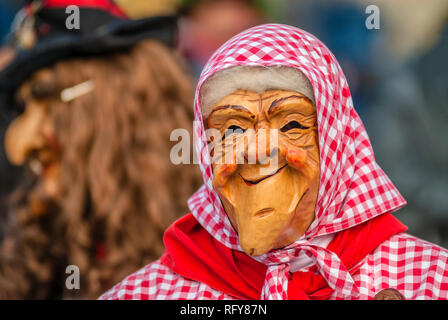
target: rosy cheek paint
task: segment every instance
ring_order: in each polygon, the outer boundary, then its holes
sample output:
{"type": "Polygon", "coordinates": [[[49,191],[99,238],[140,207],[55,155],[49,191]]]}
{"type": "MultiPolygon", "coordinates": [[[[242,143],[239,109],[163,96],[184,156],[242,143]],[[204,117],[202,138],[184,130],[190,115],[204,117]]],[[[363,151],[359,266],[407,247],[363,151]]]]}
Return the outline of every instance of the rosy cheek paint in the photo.
{"type": "Polygon", "coordinates": [[[296,150],[291,149],[287,149],[286,154],[286,159],[289,165],[297,170],[302,170],[304,167],[306,163],[307,158],[307,154],[306,151],[299,149],[294,149],[296,150]]]}
{"type": "Polygon", "coordinates": [[[224,186],[230,176],[237,170],[238,165],[235,160],[233,163],[229,164],[218,165],[216,169],[214,179],[214,184],[213,182],[214,187],[220,187],[224,186]]]}

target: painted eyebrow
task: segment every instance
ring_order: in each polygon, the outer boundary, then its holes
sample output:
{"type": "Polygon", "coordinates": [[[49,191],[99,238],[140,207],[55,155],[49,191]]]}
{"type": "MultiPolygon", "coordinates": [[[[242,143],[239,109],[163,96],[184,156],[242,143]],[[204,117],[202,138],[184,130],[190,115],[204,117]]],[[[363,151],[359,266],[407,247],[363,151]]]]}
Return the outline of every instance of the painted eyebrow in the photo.
{"type": "Polygon", "coordinates": [[[308,98],[304,96],[292,95],[287,97],[286,97],[275,100],[274,100],[269,108],[267,113],[270,115],[273,113],[275,113],[279,107],[281,107],[284,102],[291,99],[302,100],[304,100],[310,103],[312,103],[312,101],[308,98]]]}
{"type": "Polygon", "coordinates": [[[251,115],[253,115],[253,113],[249,110],[243,106],[239,105],[222,105],[214,108],[211,113],[213,113],[220,110],[231,109],[238,111],[245,112],[243,113],[248,113],[251,115]]]}

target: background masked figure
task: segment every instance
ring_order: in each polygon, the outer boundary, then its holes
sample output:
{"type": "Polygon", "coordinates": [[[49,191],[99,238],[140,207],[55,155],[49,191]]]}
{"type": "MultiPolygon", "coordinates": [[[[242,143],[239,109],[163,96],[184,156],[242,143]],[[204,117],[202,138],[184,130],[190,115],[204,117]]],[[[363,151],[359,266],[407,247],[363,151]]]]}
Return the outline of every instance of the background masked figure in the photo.
{"type": "Polygon", "coordinates": [[[22,186],[13,196],[11,208],[3,216],[0,251],[0,298],[95,298],[127,274],[159,257],[163,251],[162,234],[166,227],[185,210],[187,198],[199,184],[198,173],[191,167],[173,165],[169,160],[171,131],[177,128],[190,129],[192,121],[191,102],[193,98],[193,88],[181,62],[172,50],[176,22],[171,16],[129,20],[119,7],[108,1],[95,1],[94,6],[80,7],[80,29],[65,30],[67,1],[45,1],[31,4],[25,11],[29,14],[16,32],[17,56],[0,75],[3,108],[13,105],[17,107],[20,114],[10,125],[5,136],[5,147],[9,160],[16,165],[27,164],[29,174],[22,186]],[[76,291],[66,287],[66,279],[74,270],[65,271],[70,264],[79,268],[80,282],[76,291]]]}
{"type": "Polygon", "coordinates": [[[189,199],[190,214],[180,219],[168,228],[164,237],[166,251],[160,259],[131,275],[103,295],[103,299],[399,299],[448,299],[448,250],[404,233],[408,229],[390,214],[404,206],[406,202],[376,162],[365,128],[354,108],[347,82],[337,61],[328,49],[312,35],[297,28],[276,24],[256,26],[236,35],[215,52],[203,70],[197,87],[195,104],[196,146],[205,185],[189,199]]]}

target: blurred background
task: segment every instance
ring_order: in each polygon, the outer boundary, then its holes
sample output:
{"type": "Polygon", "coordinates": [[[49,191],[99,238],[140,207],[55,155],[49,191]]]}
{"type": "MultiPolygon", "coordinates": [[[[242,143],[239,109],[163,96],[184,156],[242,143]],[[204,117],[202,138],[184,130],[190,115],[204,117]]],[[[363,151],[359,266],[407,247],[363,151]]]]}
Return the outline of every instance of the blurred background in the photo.
{"type": "MultiPolygon", "coordinates": [[[[178,51],[188,60],[192,74],[197,78],[210,55],[223,43],[235,34],[251,26],[267,22],[275,22],[293,25],[313,33],[326,44],[338,59],[347,77],[352,93],[355,107],[364,122],[372,142],[377,161],[409,203],[396,216],[408,225],[410,233],[448,248],[448,62],[448,0],[396,0],[392,1],[334,0],[116,0],[132,18],[138,18],[152,15],[177,13],[181,16],[178,51]],[[365,10],[368,5],[376,5],[380,10],[380,29],[367,30],[365,22],[369,15],[365,10]]],[[[9,120],[1,118],[0,123],[0,195],[2,199],[16,187],[22,177],[22,170],[8,164],[4,154],[3,136],[9,120]]],[[[6,41],[8,31],[16,13],[23,5],[24,1],[14,0],[0,0],[0,37],[6,41]]],[[[0,58],[0,67],[4,64],[0,58]]]]}

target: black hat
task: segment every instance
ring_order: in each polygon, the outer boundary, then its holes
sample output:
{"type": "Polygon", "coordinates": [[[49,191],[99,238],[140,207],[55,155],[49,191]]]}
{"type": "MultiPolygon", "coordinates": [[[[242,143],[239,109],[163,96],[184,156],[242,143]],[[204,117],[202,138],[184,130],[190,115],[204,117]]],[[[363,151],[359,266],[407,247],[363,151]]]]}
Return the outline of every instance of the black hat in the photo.
{"type": "Polygon", "coordinates": [[[13,27],[12,41],[16,49],[16,56],[0,73],[0,108],[4,111],[10,109],[13,105],[13,95],[16,90],[34,71],[52,64],[62,59],[73,57],[97,55],[127,49],[136,43],[144,39],[151,38],[159,40],[169,46],[174,46],[177,27],[176,16],[159,16],[135,20],[129,19],[125,13],[111,0],[41,0],[39,1],[29,1],[28,5],[19,12],[13,27]]]}

